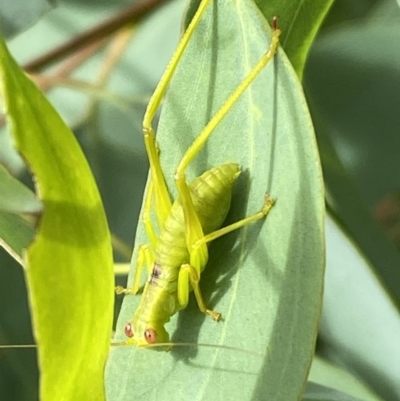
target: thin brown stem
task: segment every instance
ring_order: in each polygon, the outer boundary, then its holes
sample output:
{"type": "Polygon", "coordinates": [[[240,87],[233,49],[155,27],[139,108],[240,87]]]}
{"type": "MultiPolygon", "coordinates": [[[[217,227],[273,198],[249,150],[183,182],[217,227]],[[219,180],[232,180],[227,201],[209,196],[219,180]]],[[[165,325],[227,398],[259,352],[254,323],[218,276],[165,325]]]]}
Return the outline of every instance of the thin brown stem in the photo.
{"type": "Polygon", "coordinates": [[[62,63],[52,75],[45,75],[34,73],[30,73],[30,77],[43,92],[45,92],[52,88],[54,85],[58,83],[58,80],[67,79],[71,73],[88,59],[100,49],[108,42],[108,39],[101,39],[95,42],[94,42],[82,49],[80,49],[62,63]]]}
{"type": "Polygon", "coordinates": [[[171,0],[145,0],[139,3],[136,3],[123,10],[116,15],[87,31],[73,38],[69,41],[24,65],[23,67],[28,73],[36,72],[62,58],[99,40],[108,36],[124,26],[133,22],[137,22],[158,7],[166,3],[171,0]]]}

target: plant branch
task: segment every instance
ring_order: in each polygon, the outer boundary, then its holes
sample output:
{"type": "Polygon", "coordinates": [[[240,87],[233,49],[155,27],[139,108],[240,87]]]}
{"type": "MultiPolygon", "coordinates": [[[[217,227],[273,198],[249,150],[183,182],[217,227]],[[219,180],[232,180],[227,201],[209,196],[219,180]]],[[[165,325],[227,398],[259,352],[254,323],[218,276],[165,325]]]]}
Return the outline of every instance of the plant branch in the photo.
{"type": "Polygon", "coordinates": [[[73,38],[69,41],[65,43],[24,65],[23,67],[28,73],[37,72],[43,68],[74,52],[83,48],[108,36],[124,26],[140,20],[152,11],[171,0],[145,0],[139,3],[136,3],[123,10],[116,15],[83,33],[73,38]]]}

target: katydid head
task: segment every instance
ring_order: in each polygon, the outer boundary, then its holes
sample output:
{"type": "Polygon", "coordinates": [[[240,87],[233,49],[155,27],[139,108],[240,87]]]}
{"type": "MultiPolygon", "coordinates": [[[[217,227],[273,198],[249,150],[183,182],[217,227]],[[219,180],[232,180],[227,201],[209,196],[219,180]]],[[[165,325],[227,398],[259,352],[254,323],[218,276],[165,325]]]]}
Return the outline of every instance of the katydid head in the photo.
{"type": "Polygon", "coordinates": [[[167,332],[163,326],[158,323],[150,322],[136,321],[136,325],[132,322],[127,323],[124,330],[127,337],[129,337],[128,343],[138,346],[146,346],[155,344],[160,343],[165,343],[169,342],[169,336],[167,332]]]}

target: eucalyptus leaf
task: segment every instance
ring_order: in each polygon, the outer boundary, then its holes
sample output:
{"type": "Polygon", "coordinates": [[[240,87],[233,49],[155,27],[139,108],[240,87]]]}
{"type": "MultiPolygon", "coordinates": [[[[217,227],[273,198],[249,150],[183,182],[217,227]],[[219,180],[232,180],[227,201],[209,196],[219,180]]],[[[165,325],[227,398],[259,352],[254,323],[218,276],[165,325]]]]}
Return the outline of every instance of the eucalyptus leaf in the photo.
{"type": "Polygon", "coordinates": [[[37,214],[41,212],[43,208],[42,202],[41,202],[32,191],[18,180],[11,176],[4,166],[0,165],[0,211],[19,214],[25,213],[32,214],[37,214]]]}
{"type": "Polygon", "coordinates": [[[340,218],[370,261],[377,274],[385,284],[391,296],[400,308],[400,259],[399,252],[371,214],[371,209],[384,196],[398,189],[398,172],[400,168],[398,153],[400,138],[392,128],[399,126],[400,120],[397,105],[399,101],[399,92],[392,83],[398,81],[400,74],[400,54],[396,51],[400,38],[400,19],[394,14],[390,21],[379,19],[373,20],[369,23],[357,23],[331,30],[316,43],[311,54],[305,78],[307,93],[317,130],[325,180],[329,193],[328,204],[340,218]],[[379,130],[380,136],[375,135],[379,130]]]}
{"type": "Polygon", "coordinates": [[[19,263],[22,263],[22,256],[23,250],[27,248],[34,238],[35,231],[33,225],[17,214],[39,214],[43,209],[43,204],[32,191],[18,180],[11,176],[5,167],[0,164],[0,245],[4,247],[19,263]]]}
{"type": "MultiPolygon", "coordinates": [[[[131,347],[119,347],[112,350],[107,366],[106,387],[108,400],[159,400],[262,399],[286,401],[299,398],[303,390],[312,358],[320,313],[324,263],[324,245],[323,222],[324,214],[323,185],[313,129],[299,82],[286,56],[280,49],[275,59],[268,65],[222,121],[187,171],[189,181],[213,166],[231,161],[241,164],[242,173],[234,190],[232,205],[227,224],[260,210],[266,191],[278,202],[265,220],[216,240],[210,247],[210,260],[201,279],[201,286],[209,306],[223,314],[223,321],[218,323],[202,315],[193,299],[187,308],[172,318],[167,327],[175,343],[211,343],[217,347],[175,347],[169,353],[131,347]]],[[[198,26],[176,70],[164,103],[158,128],[158,140],[162,165],[171,194],[175,197],[174,172],[181,157],[206,124],[268,48],[271,36],[269,26],[253,2],[248,0],[232,1],[213,1],[198,26]]],[[[117,326],[116,342],[125,339],[123,328],[134,312],[141,297],[127,296],[124,301],[117,326]]],[[[139,244],[148,243],[143,225],[139,224],[132,263],[135,268],[139,244]]]]}
{"type": "Polygon", "coordinates": [[[28,28],[40,18],[43,14],[51,9],[55,1],[43,0],[30,0],[29,2],[22,0],[3,0],[0,6],[0,33],[7,38],[11,38],[22,31],[28,28]]]}
{"type": "Polygon", "coordinates": [[[365,384],[353,374],[341,367],[334,365],[327,360],[321,357],[315,356],[311,368],[308,380],[315,383],[334,389],[360,399],[367,401],[384,401],[384,399],[378,396],[365,384]]]}
{"type": "MultiPolygon", "coordinates": [[[[282,31],[281,44],[300,79],[302,79],[304,67],[309,50],[318,30],[334,1],[332,0],[325,0],[316,2],[312,0],[255,0],[257,5],[267,20],[272,21],[276,16],[278,26],[282,31]]],[[[198,7],[200,0],[191,0],[187,15],[185,21],[185,26],[188,25],[198,7]]]]}
{"type": "Polygon", "coordinates": [[[355,372],[384,399],[398,399],[400,395],[400,385],[398,379],[400,375],[400,345],[398,340],[400,336],[400,315],[397,306],[384,285],[378,278],[365,256],[354,244],[335,220],[330,217],[327,221],[327,258],[326,281],[324,300],[324,308],[320,331],[320,337],[330,355],[334,355],[334,360],[350,370],[355,372]]]}
{"type": "Polygon", "coordinates": [[[362,401],[362,399],[358,398],[352,396],[334,389],[317,384],[318,383],[309,382],[307,387],[306,392],[302,400],[305,401],[362,401]]]}
{"type": "Polygon", "coordinates": [[[21,265],[23,258],[23,251],[30,245],[34,238],[35,230],[33,226],[21,217],[17,215],[0,211],[0,245],[3,246],[21,265]]]}
{"type": "Polygon", "coordinates": [[[104,366],[110,342],[113,305],[113,280],[111,244],[106,218],[97,188],[88,165],[74,136],[44,96],[20,69],[10,55],[3,41],[0,41],[0,89],[17,148],[27,163],[36,179],[38,193],[44,205],[44,211],[35,241],[26,252],[25,268],[35,335],[38,344],[39,362],[41,374],[40,399],[44,401],[65,400],[84,401],[91,400],[99,401],[104,399],[104,366]]]}
{"type": "Polygon", "coordinates": [[[274,16],[278,16],[278,24],[282,32],[282,46],[291,62],[300,79],[302,79],[304,67],[308,53],[316,35],[324,19],[334,2],[334,0],[325,0],[321,1],[307,0],[256,0],[256,3],[267,19],[271,21],[274,16]]]}

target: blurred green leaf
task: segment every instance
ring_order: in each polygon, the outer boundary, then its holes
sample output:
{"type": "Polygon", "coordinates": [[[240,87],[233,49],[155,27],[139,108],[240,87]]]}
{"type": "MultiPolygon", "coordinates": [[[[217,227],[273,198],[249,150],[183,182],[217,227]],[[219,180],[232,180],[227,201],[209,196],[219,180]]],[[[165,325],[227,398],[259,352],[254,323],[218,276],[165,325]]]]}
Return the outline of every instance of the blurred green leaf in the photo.
{"type": "Polygon", "coordinates": [[[357,244],[363,251],[373,267],[376,273],[382,281],[388,292],[395,301],[398,308],[400,305],[400,287],[396,284],[400,282],[400,271],[398,267],[400,264],[400,256],[393,245],[388,241],[387,237],[372,216],[368,209],[364,198],[362,198],[348,172],[339,159],[322,125],[319,125],[318,140],[321,151],[321,157],[325,180],[327,188],[327,200],[328,204],[346,227],[354,239],[357,244]]]}
{"type": "Polygon", "coordinates": [[[392,1],[372,0],[335,0],[323,24],[322,30],[330,29],[335,25],[343,24],[343,22],[348,22],[352,20],[360,20],[364,18],[369,19],[367,18],[382,6],[387,6],[392,3],[392,1]]]}
{"type": "MultiPolygon", "coordinates": [[[[232,222],[260,209],[266,191],[278,201],[266,220],[219,239],[210,248],[210,261],[202,277],[201,286],[208,304],[223,314],[223,321],[217,324],[201,314],[193,300],[187,309],[174,316],[167,328],[174,342],[209,343],[235,347],[245,351],[205,348],[176,347],[168,353],[130,347],[119,347],[112,350],[107,367],[107,397],[111,400],[125,400],[128,396],[137,400],[166,398],[170,400],[251,399],[266,399],[271,395],[280,400],[297,399],[302,392],[312,358],[321,305],[324,257],[323,219],[324,215],[323,186],[312,126],[299,83],[282,50],[260,75],[223,120],[188,170],[189,181],[211,167],[229,161],[239,162],[243,172],[234,191],[233,204],[227,221],[232,222]]],[[[253,3],[246,1],[218,1],[209,6],[178,66],[165,100],[158,129],[158,141],[161,153],[161,161],[171,193],[176,196],[173,177],[178,161],[200,131],[265,51],[270,40],[270,28],[253,3]]],[[[118,321],[116,341],[125,339],[123,328],[137,307],[140,297],[127,296],[118,321]]],[[[148,242],[141,223],[137,233],[133,266],[136,262],[138,245],[148,242]]]]}
{"type": "MultiPolygon", "coordinates": [[[[269,23],[271,23],[274,17],[278,17],[278,27],[282,31],[281,40],[281,45],[292,64],[299,78],[302,79],[305,62],[310,48],[318,31],[334,0],[325,0],[316,2],[312,0],[255,0],[255,2],[269,23]]],[[[200,0],[192,0],[185,20],[185,26],[188,25],[198,7],[200,0]]]]}
{"type": "Polygon", "coordinates": [[[20,263],[22,263],[22,253],[33,240],[35,232],[33,225],[16,214],[39,214],[43,209],[43,204],[30,189],[9,174],[5,167],[0,164],[0,244],[20,263]]]}
{"type": "Polygon", "coordinates": [[[9,38],[28,28],[38,20],[41,15],[50,10],[53,2],[48,0],[31,0],[27,2],[23,0],[5,0],[0,5],[0,32],[4,37],[9,38]]]}
{"type": "Polygon", "coordinates": [[[0,245],[4,247],[18,262],[22,264],[23,255],[23,251],[30,245],[34,238],[35,232],[34,227],[21,217],[17,215],[8,213],[0,212],[0,245]]]}
{"type": "Polygon", "coordinates": [[[307,384],[306,392],[302,400],[305,401],[363,401],[362,399],[358,398],[352,396],[334,389],[327,387],[311,382],[307,384]]]}
{"type": "Polygon", "coordinates": [[[0,211],[11,213],[21,214],[25,213],[32,214],[37,214],[41,212],[43,208],[42,203],[30,189],[9,174],[5,167],[0,164],[0,211]]]}
{"type": "MultiPolygon", "coordinates": [[[[352,370],[377,393],[385,399],[400,399],[399,365],[400,309],[400,259],[399,252],[371,213],[382,198],[399,190],[400,152],[400,137],[397,131],[400,124],[398,109],[399,98],[400,58],[397,50],[400,37],[400,11],[394,2],[380,2],[362,19],[331,27],[315,42],[307,64],[304,82],[317,133],[327,192],[327,201],[342,227],[336,227],[328,229],[328,262],[324,302],[326,317],[321,328],[321,351],[335,362],[340,363],[352,370]],[[330,258],[335,261],[335,266],[330,267],[330,258]],[[332,235],[336,240],[329,244],[332,235]]],[[[396,229],[399,221],[398,213],[389,214],[386,224],[396,229]]],[[[394,212],[399,207],[394,201],[394,212]]]]}
{"type": "Polygon", "coordinates": [[[113,279],[110,237],[100,197],[87,163],[73,135],[47,100],[18,67],[8,52],[4,43],[0,41],[0,78],[1,90],[17,148],[27,162],[36,178],[39,194],[45,209],[35,241],[26,253],[26,272],[35,334],[38,344],[41,375],[41,400],[104,400],[103,371],[110,341],[113,300],[113,279]]]}
{"type": "Polygon", "coordinates": [[[367,401],[383,401],[366,386],[362,383],[353,375],[349,372],[330,363],[325,359],[318,357],[314,357],[313,363],[309,375],[309,381],[340,391],[354,397],[367,401]]]}
{"type": "Polygon", "coordinates": [[[334,2],[334,0],[325,0],[321,1],[307,0],[254,0],[268,21],[272,21],[273,16],[278,16],[278,25],[282,32],[281,44],[293,66],[300,80],[302,79],[304,67],[308,53],[318,31],[324,19],[334,2]]]}
{"type": "Polygon", "coordinates": [[[398,341],[400,337],[400,314],[392,298],[363,253],[334,219],[327,218],[327,265],[325,278],[326,282],[324,293],[324,305],[323,316],[320,329],[320,343],[324,345],[324,354],[331,356],[334,362],[345,367],[350,371],[357,372],[358,377],[384,399],[395,400],[400,396],[399,375],[400,345],[398,341]]]}

